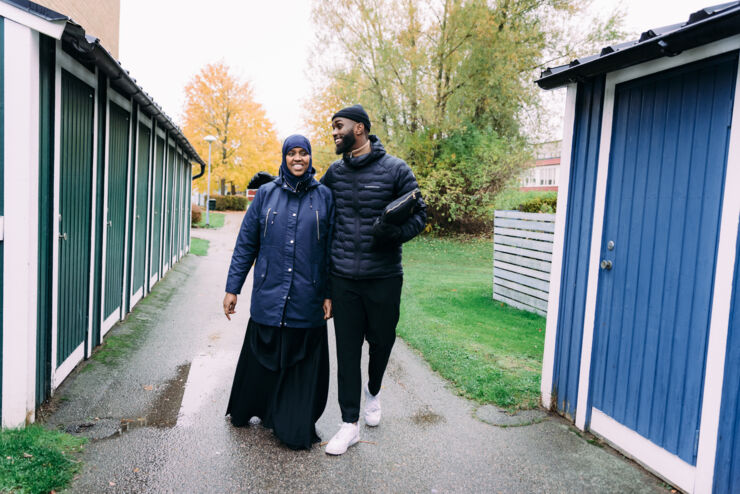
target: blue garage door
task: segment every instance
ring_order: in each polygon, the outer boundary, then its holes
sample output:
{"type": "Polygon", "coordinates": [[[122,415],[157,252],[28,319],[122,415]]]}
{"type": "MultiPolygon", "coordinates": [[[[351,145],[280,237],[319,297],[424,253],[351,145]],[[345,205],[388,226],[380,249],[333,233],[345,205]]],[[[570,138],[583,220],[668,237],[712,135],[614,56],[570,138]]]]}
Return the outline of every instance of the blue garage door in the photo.
{"type": "Polygon", "coordinates": [[[592,398],[592,406],[690,464],[695,464],[705,362],[721,206],[738,56],[734,53],[616,86],[612,138],[601,259],[614,263],[612,268],[600,270],[596,318],[592,398]]]}

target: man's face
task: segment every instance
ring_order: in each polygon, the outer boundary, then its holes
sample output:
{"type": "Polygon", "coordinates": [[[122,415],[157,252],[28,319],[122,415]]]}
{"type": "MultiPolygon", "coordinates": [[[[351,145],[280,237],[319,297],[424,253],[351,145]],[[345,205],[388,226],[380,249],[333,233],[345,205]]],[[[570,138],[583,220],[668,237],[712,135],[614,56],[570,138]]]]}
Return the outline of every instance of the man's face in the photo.
{"type": "Polygon", "coordinates": [[[337,117],[332,120],[332,134],[335,144],[335,152],[339,155],[349,152],[355,144],[356,140],[354,133],[354,129],[357,123],[344,117],[337,117]]]}

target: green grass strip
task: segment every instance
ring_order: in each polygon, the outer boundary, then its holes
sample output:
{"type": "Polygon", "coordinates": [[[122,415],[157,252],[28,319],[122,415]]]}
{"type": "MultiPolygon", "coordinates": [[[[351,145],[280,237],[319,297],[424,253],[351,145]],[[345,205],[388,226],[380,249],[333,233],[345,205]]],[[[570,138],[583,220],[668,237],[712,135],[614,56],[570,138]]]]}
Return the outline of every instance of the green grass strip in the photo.
{"type": "Polygon", "coordinates": [[[0,492],[37,493],[46,493],[53,490],[57,491],[67,487],[81,467],[81,463],[76,458],[86,440],[66,433],[46,429],[39,425],[32,425],[22,429],[7,429],[0,431],[0,492]]]}
{"type": "MultiPolygon", "coordinates": [[[[209,224],[208,228],[219,228],[223,227],[225,219],[225,213],[210,212],[209,224]]],[[[206,223],[206,214],[204,210],[201,216],[201,220],[197,223],[193,224],[194,227],[199,228],[207,228],[206,223]]]]}
{"type": "Polygon", "coordinates": [[[209,245],[210,241],[201,238],[191,237],[190,253],[199,256],[206,256],[208,252],[209,245]]]}
{"type": "Polygon", "coordinates": [[[404,282],[401,317],[397,333],[411,346],[421,353],[434,370],[453,383],[461,394],[482,403],[491,403],[511,411],[532,408],[538,406],[541,366],[544,342],[545,318],[509,307],[492,299],[492,246],[490,240],[448,239],[421,237],[404,245],[404,282]]]}

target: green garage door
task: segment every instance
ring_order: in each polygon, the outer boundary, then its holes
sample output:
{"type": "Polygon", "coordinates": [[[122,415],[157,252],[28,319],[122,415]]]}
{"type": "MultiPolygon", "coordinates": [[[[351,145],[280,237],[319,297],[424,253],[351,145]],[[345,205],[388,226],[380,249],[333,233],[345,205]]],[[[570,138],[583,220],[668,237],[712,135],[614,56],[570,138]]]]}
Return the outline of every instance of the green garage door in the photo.
{"type": "Polygon", "coordinates": [[[56,362],[60,365],[85,339],[87,334],[89,299],[93,152],[94,89],[67,72],[62,70],[61,121],[60,165],[60,227],[59,250],[57,349],[56,362]]]}
{"type": "Polygon", "coordinates": [[[134,268],[132,278],[132,289],[134,293],[143,288],[145,279],[146,228],[147,210],[148,180],[149,159],[151,132],[145,125],[139,124],[136,179],[134,233],[134,268]]]}
{"type": "Polygon", "coordinates": [[[107,214],[106,223],[107,232],[106,241],[104,320],[120,309],[122,300],[125,244],[125,214],[126,192],[127,164],[129,140],[129,113],[111,102],[109,120],[109,166],[107,214]]]}
{"type": "Polygon", "coordinates": [[[160,260],[161,234],[162,218],[162,194],[164,163],[164,140],[158,137],[156,139],[155,167],[153,189],[151,248],[151,257],[150,272],[149,276],[152,277],[159,272],[160,260]]]}
{"type": "Polygon", "coordinates": [[[164,244],[165,259],[165,264],[170,265],[172,256],[172,244],[171,239],[172,235],[173,211],[174,172],[175,168],[175,159],[174,148],[170,146],[168,150],[168,162],[166,184],[167,184],[166,195],[166,212],[165,216],[166,224],[166,230],[164,244]]]}
{"type": "Polygon", "coordinates": [[[175,225],[174,244],[175,245],[174,252],[175,257],[179,259],[181,247],[180,241],[182,206],[182,175],[181,156],[178,154],[176,158],[175,169],[176,195],[175,193],[175,216],[173,220],[175,225]]]}

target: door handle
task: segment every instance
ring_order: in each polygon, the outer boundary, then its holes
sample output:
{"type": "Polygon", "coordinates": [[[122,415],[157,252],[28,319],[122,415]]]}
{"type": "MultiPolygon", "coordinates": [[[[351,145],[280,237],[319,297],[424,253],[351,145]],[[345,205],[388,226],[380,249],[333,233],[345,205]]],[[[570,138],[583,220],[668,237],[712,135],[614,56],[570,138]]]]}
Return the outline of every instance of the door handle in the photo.
{"type": "Polygon", "coordinates": [[[600,264],[600,268],[604,270],[611,270],[613,266],[613,264],[611,260],[605,260],[602,260],[600,264]]]}
{"type": "Polygon", "coordinates": [[[59,234],[59,239],[62,240],[67,240],[68,236],[66,232],[63,232],[65,233],[59,234]]]}

